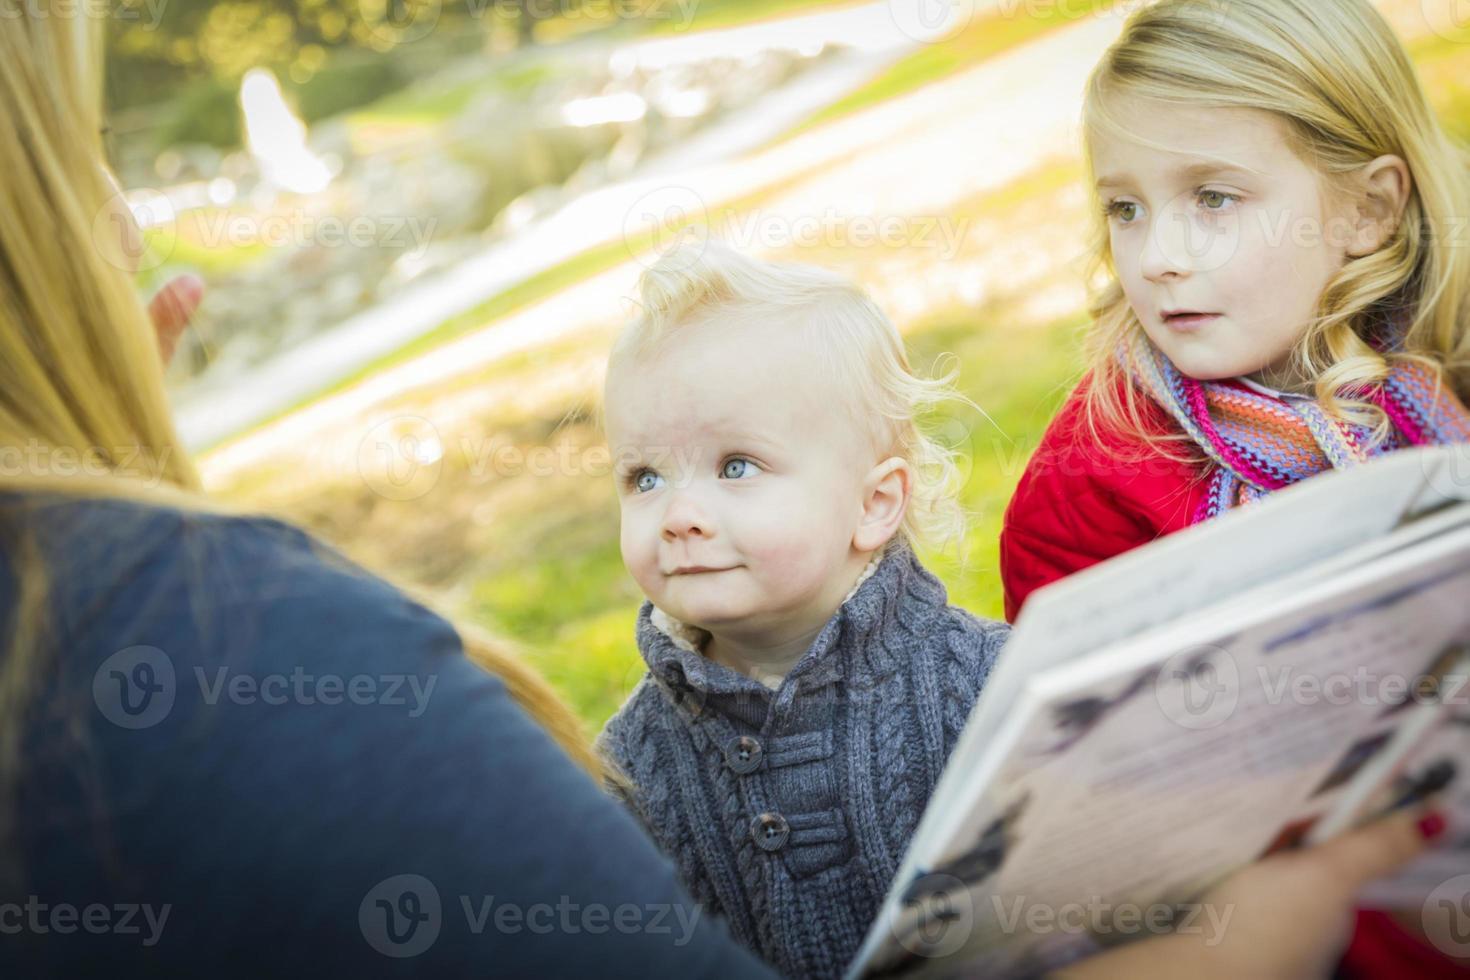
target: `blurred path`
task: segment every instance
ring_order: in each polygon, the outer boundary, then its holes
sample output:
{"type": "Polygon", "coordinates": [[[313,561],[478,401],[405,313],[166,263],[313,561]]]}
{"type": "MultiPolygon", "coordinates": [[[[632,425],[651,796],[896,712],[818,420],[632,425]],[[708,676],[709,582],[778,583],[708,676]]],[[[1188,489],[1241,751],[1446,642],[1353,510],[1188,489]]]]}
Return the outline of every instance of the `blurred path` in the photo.
{"type": "MultiPolygon", "coordinates": [[[[840,44],[846,53],[801,75],[666,152],[641,164],[631,178],[581,196],[443,273],[413,284],[387,301],[321,331],[307,341],[229,379],[207,378],[176,393],[175,402],[184,441],[197,450],[243,431],[428,332],[450,318],[592,247],[622,236],[627,214],[670,174],[721,163],[768,142],[857,87],[921,44],[903,31],[885,1],[725,29],[681,34],[626,43],[598,53],[615,64],[656,68],[778,49],[802,51],[840,44]]],[[[970,17],[969,7],[953,7],[970,17]]]]}
{"type": "MultiPolygon", "coordinates": [[[[667,199],[687,209],[735,200],[818,167],[819,173],[762,203],[755,222],[737,225],[736,238],[753,230],[757,240],[733,242],[739,247],[761,250],[761,230],[832,212],[846,216],[943,217],[952,205],[1015,179],[1049,158],[1074,151],[1082,85],[1093,63],[1122,26],[1120,16],[1103,15],[1060,29],[974,68],[752,155],[659,172],[657,159],[649,163],[652,176],[590,194],[548,220],[547,238],[581,250],[619,235],[637,201],[667,199]]],[[[357,447],[346,428],[361,438],[363,419],[392,399],[515,354],[586,333],[591,343],[620,321],[642,265],[631,256],[629,261],[499,320],[492,326],[378,374],[208,454],[205,471],[220,476],[276,454],[299,455],[309,445],[349,466],[357,447]]],[[[181,406],[185,439],[195,446],[236,430],[225,424],[233,413],[215,405],[181,406]]],[[[333,368],[342,377],[343,350],[313,346],[292,352],[291,380],[314,379],[316,389],[331,380],[321,372],[333,368]]],[[[287,405],[285,373],[253,380],[253,403],[287,405]]]]}

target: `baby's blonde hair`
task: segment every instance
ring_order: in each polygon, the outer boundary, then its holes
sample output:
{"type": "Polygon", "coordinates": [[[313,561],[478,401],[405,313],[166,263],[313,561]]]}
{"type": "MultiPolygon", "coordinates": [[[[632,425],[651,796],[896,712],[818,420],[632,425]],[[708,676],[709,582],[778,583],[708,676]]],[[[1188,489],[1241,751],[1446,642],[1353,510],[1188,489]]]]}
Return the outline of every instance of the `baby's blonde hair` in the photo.
{"type": "Polygon", "coordinates": [[[848,409],[857,424],[867,424],[879,452],[906,460],[914,474],[911,498],[899,533],[908,541],[937,545],[962,538],[967,520],[958,500],[960,478],[953,451],[928,434],[920,418],[947,402],[969,402],[953,388],[957,367],[937,378],[921,378],[912,371],[902,337],[893,323],[861,288],[836,273],[810,265],[762,261],[741,254],[719,240],[686,238],[664,252],[639,280],[640,311],[623,329],[610,354],[609,375],[623,363],[654,352],[672,331],[691,324],[718,321],[722,328],[740,329],[743,324],[779,322],[810,327],[826,346],[832,381],[845,395],[848,409]]]}
{"type": "MultiPolygon", "coordinates": [[[[1314,383],[1316,396],[1327,412],[1373,427],[1379,439],[1390,431],[1387,416],[1374,404],[1351,397],[1385,378],[1393,362],[1411,359],[1432,366],[1462,398],[1470,393],[1470,249],[1447,240],[1470,211],[1470,169],[1465,152],[1446,135],[1428,102],[1403,44],[1367,0],[1163,0],[1135,11],[1090,77],[1085,96],[1084,131],[1088,135],[1119,124],[1108,116],[1109,101],[1120,94],[1186,106],[1263,110],[1285,121],[1297,155],[1318,171],[1329,194],[1343,188],[1347,177],[1381,155],[1395,155],[1407,162],[1413,186],[1401,219],[1389,240],[1376,253],[1350,261],[1328,284],[1292,355],[1299,373],[1314,383]],[[1367,338],[1400,319],[1406,328],[1400,353],[1380,353],[1367,338]]],[[[1087,353],[1094,380],[1086,393],[1086,416],[1091,427],[1120,427],[1151,442],[1181,441],[1188,437],[1149,435],[1139,395],[1114,357],[1122,342],[1143,329],[1117,278],[1102,204],[1095,191],[1094,257],[1103,283],[1090,305],[1094,323],[1087,353]]],[[[1089,151],[1087,171],[1095,179],[1089,151]]]]}

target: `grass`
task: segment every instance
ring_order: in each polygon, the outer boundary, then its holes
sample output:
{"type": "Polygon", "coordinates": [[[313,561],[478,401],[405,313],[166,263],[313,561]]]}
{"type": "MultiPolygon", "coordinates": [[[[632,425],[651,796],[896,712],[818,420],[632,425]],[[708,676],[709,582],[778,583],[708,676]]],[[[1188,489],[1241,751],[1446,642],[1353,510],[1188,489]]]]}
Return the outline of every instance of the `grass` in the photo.
{"type": "Polygon", "coordinates": [[[737,27],[757,22],[861,4],[867,0],[682,0],[686,4],[692,4],[695,13],[687,26],[683,26],[683,17],[680,7],[680,0],[655,0],[647,5],[662,15],[645,20],[648,31],[653,34],[684,33],[700,30],[723,29],[737,27]]]}
{"type": "Polygon", "coordinates": [[[1462,141],[1470,142],[1470,29],[1459,36],[1446,37],[1432,34],[1420,40],[1411,47],[1411,53],[1430,97],[1449,131],[1462,141]]]}
{"type": "Polygon", "coordinates": [[[431,126],[444,123],[456,117],[483,95],[492,93],[523,98],[541,84],[551,79],[557,69],[548,62],[518,63],[513,61],[479,76],[444,84],[428,84],[406,88],[352,112],[347,117],[349,124],[355,126],[406,125],[431,126]]]}

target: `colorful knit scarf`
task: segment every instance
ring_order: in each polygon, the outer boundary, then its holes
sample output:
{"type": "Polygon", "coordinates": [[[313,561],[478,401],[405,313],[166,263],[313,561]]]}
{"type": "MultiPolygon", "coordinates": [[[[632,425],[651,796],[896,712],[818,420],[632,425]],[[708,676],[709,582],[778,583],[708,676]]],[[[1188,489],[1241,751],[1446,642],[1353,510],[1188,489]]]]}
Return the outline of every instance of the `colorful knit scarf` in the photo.
{"type": "Polygon", "coordinates": [[[1402,447],[1470,442],[1470,413],[1447,386],[1441,387],[1435,372],[1414,362],[1396,362],[1385,381],[1359,396],[1381,407],[1395,427],[1389,438],[1374,446],[1370,429],[1331,417],[1313,398],[1275,398],[1234,381],[1198,381],[1183,375],[1141,332],[1121,347],[1118,356],[1128,374],[1156,402],[1166,410],[1215,463],[1207,496],[1193,519],[1196,524],[1326,470],[1347,468],[1402,447]]]}

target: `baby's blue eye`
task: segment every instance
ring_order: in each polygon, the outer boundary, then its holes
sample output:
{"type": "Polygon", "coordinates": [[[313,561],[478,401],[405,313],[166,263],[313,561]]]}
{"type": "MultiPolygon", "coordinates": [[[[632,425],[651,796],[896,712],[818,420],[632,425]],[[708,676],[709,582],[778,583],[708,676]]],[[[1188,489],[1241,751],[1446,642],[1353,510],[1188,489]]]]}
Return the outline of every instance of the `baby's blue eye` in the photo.
{"type": "Polygon", "coordinates": [[[754,474],[759,471],[755,464],[749,460],[741,458],[735,458],[726,462],[722,468],[722,478],[729,479],[740,479],[754,474]]]}
{"type": "Polygon", "coordinates": [[[645,469],[635,474],[633,482],[635,488],[640,494],[657,488],[663,484],[663,478],[654,471],[645,469]]]}

